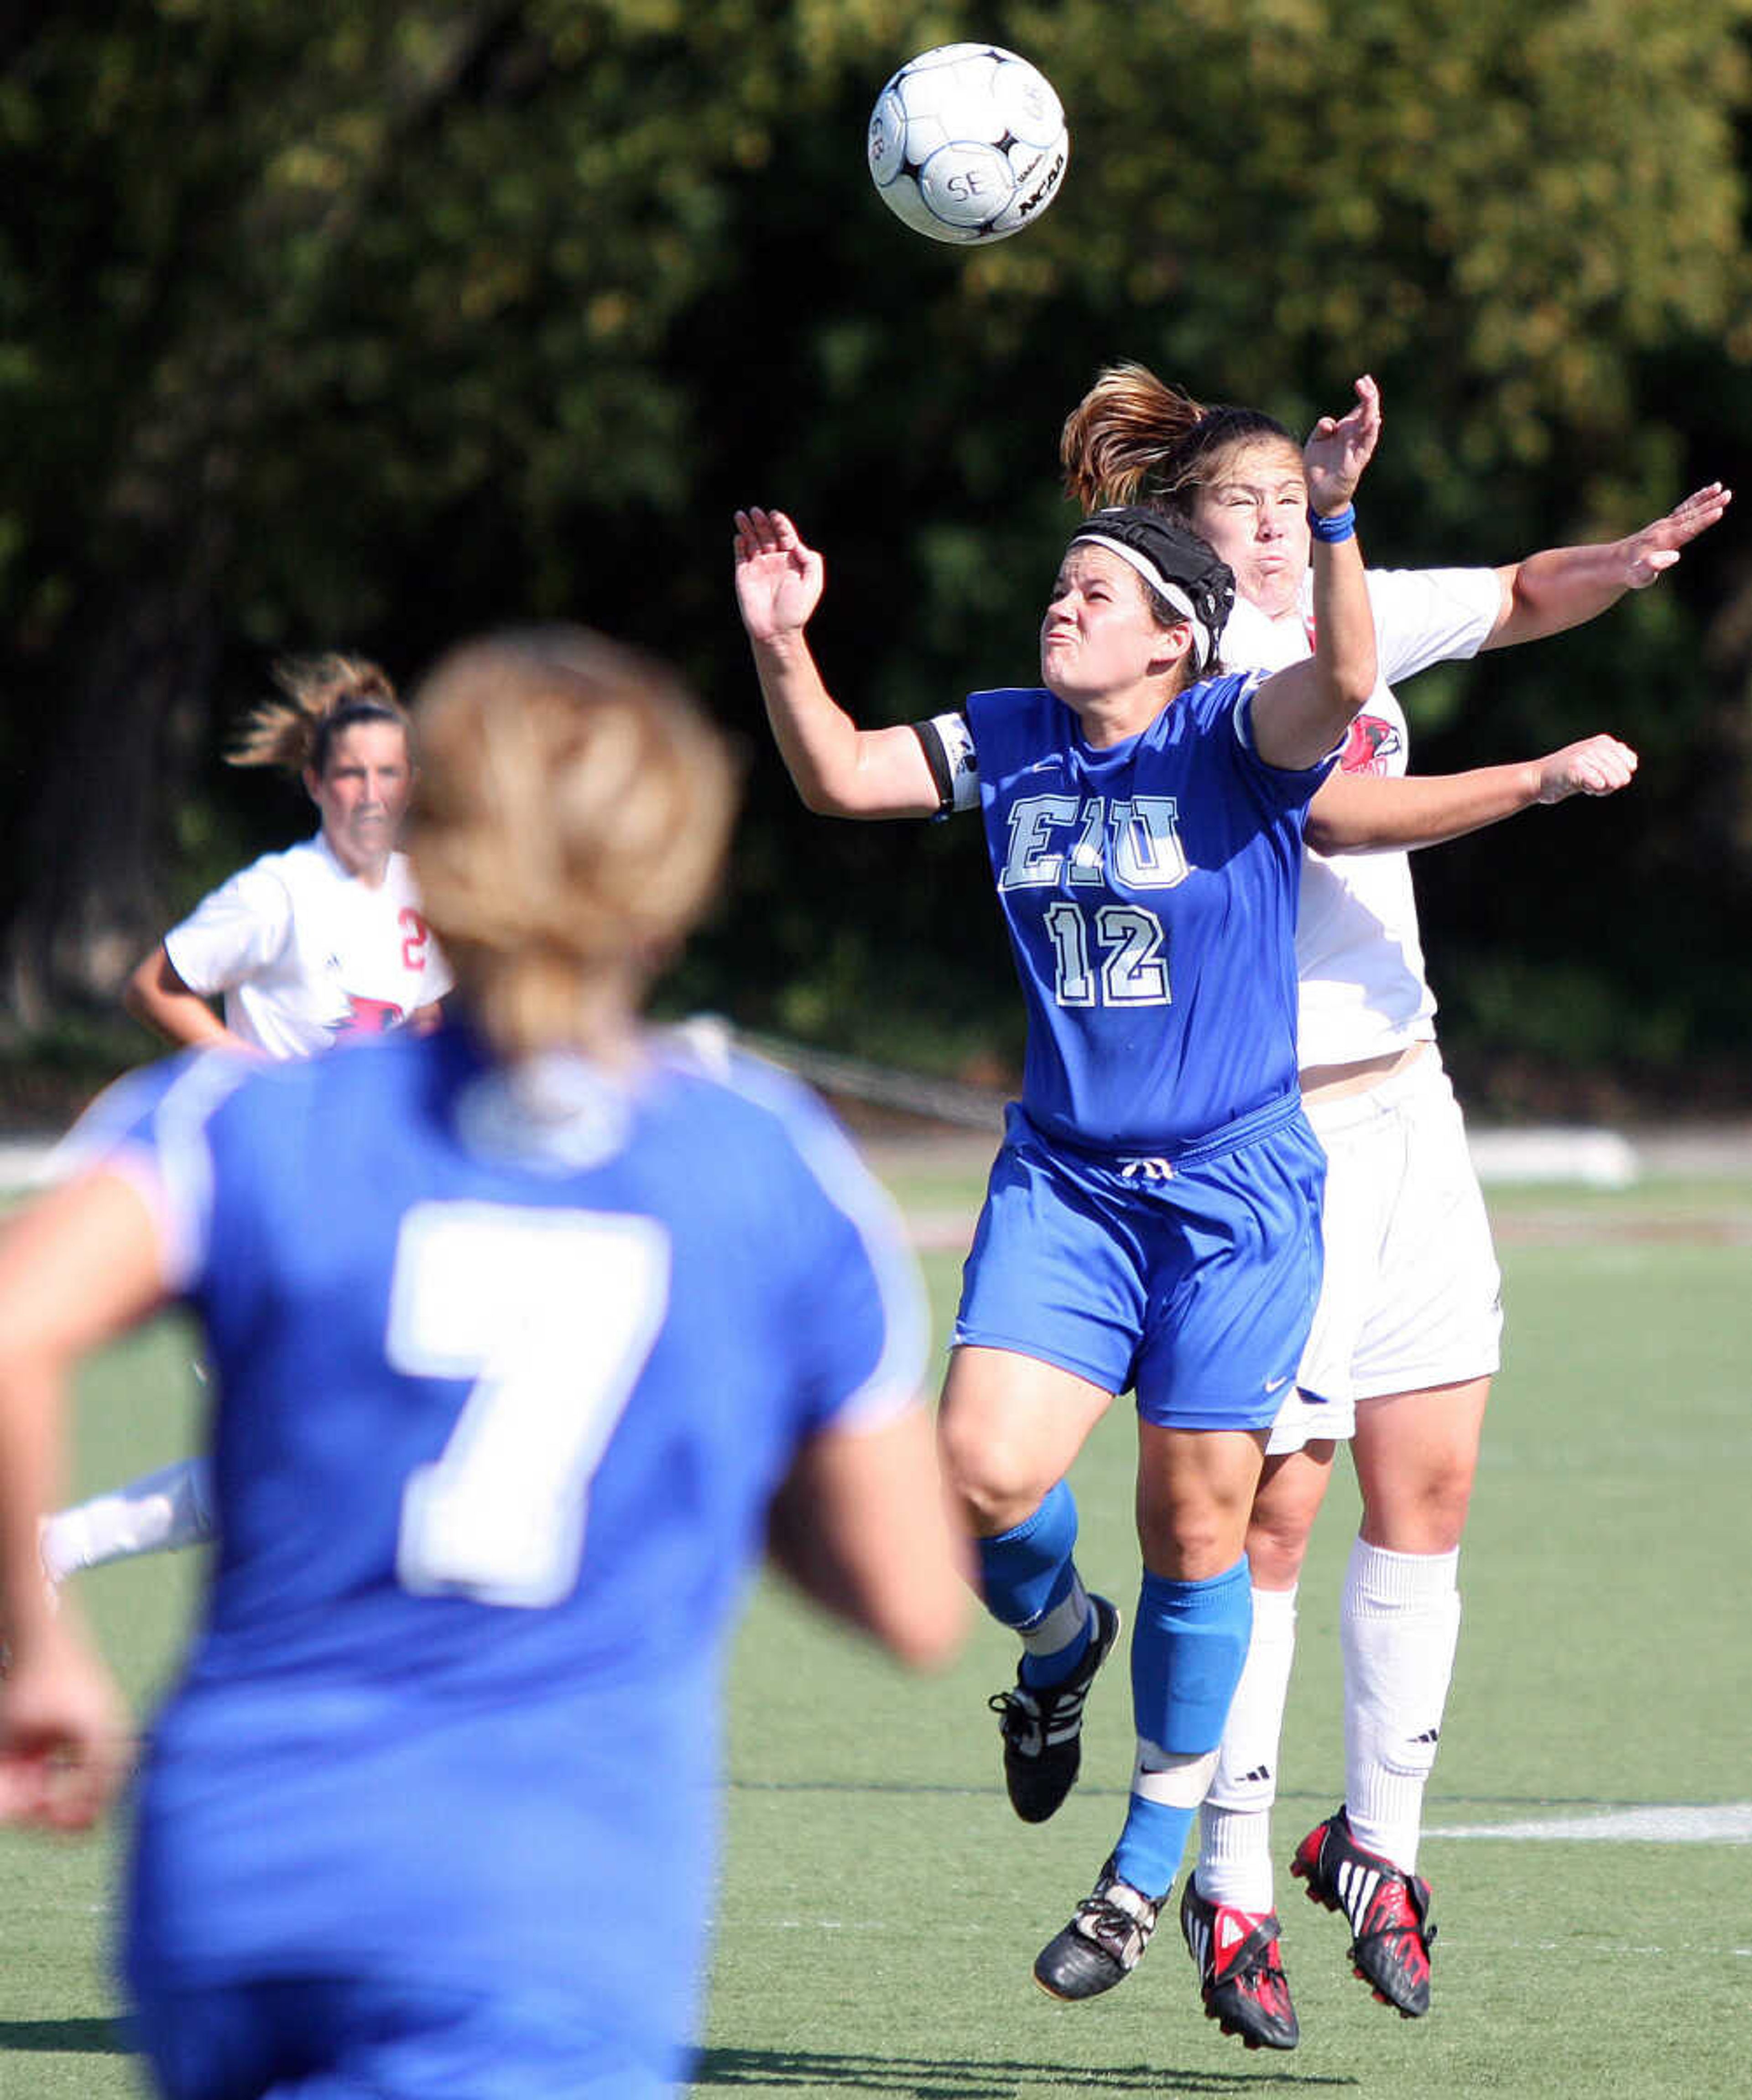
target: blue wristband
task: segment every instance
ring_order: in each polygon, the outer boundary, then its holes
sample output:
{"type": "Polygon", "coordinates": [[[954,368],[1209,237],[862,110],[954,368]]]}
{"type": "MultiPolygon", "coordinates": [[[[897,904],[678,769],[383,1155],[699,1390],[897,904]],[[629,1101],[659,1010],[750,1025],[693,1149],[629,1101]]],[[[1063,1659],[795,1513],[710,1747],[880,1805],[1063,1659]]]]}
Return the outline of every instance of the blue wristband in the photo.
{"type": "Polygon", "coordinates": [[[1308,513],[1309,529],[1314,540],[1330,544],[1341,542],[1355,536],[1356,514],[1353,505],[1348,503],[1342,510],[1324,517],[1310,506],[1308,513]]]}

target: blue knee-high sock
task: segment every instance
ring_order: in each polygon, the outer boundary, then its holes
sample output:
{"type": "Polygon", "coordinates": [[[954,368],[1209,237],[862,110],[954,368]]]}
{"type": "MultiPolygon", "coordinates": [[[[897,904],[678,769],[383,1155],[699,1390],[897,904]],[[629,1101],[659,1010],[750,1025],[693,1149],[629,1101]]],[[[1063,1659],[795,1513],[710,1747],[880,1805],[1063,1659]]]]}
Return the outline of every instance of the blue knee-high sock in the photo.
{"type": "MultiPolygon", "coordinates": [[[[1078,1528],[1076,1505],[1067,1483],[1057,1483],[1029,1517],[1003,1533],[977,1541],[982,1592],[988,1612],[1001,1623],[1023,1633],[1044,1618],[1068,1596],[1078,1581],[1074,1557],[1078,1528]]],[[[1074,1670],[1088,1645],[1089,1631],[1086,1624],[1068,1644],[1045,1657],[1026,1657],[1023,1675],[1030,1683],[1045,1684],[1057,1681],[1074,1670]]]]}
{"type": "MultiPolygon", "coordinates": [[[[1251,1599],[1248,1565],[1244,1557],[1223,1574],[1202,1581],[1173,1580],[1145,1572],[1132,1648],[1133,1703],[1141,1770],[1146,1771],[1152,1751],[1173,1759],[1196,1759],[1216,1750],[1246,1657],[1251,1630],[1251,1599]]],[[[1202,1780],[1187,1789],[1194,1797],[1182,1802],[1133,1791],[1115,1857],[1119,1877],[1152,1897],[1166,1893],[1177,1870],[1203,1786],[1202,1780]]]]}

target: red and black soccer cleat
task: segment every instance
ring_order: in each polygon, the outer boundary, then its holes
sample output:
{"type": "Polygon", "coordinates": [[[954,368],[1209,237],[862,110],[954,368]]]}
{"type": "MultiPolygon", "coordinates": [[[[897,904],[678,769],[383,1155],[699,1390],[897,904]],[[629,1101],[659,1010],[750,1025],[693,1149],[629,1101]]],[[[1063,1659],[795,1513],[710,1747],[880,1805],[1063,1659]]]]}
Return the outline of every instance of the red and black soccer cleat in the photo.
{"type": "Polygon", "coordinates": [[[1298,1847],[1291,1864],[1291,1875],[1306,1881],[1308,1899],[1348,1917],[1354,1935],[1350,1953],[1357,1974],[1370,1985],[1376,1997],[1407,2018],[1423,2017],[1429,2010],[1430,1949],[1437,1930],[1429,1917],[1431,1892],[1428,1883],[1356,1844],[1343,1806],[1310,1832],[1298,1847]]]}
{"type": "Polygon", "coordinates": [[[1263,2047],[1286,2051],[1298,2045],[1299,2026],[1278,1948],[1280,1926],[1275,1912],[1251,1913],[1209,1902],[1198,1893],[1194,1877],[1189,1877],[1183,1890],[1179,1917],[1185,1943],[1198,1970],[1204,2010],[1225,2034],[1238,2036],[1250,2051],[1263,2047]]]}

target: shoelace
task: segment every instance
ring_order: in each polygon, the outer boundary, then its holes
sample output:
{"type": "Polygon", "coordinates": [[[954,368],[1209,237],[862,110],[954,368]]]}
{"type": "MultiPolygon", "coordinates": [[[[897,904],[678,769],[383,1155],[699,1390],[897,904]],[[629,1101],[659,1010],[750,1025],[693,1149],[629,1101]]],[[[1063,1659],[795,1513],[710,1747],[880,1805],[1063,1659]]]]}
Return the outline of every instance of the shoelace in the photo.
{"type": "Polygon", "coordinates": [[[1043,1729],[1061,1725],[1079,1716],[1088,1688],[1086,1684],[1074,1687],[1049,1686],[1034,1692],[1019,1685],[990,1696],[988,1709],[1003,1716],[1004,1735],[1025,1732],[1028,1727],[1038,1725],[1043,1729]]]}
{"type": "Polygon", "coordinates": [[[1107,1895],[1092,1894],[1079,1904],[1075,1921],[1079,1931],[1123,1964],[1135,1957],[1130,1954],[1129,1942],[1135,1935],[1139,1953],[1148,1942],[1155,1922],[1154,1908],[1147,1908],[1143,1917],[1135,1915],[1107,1895]]]}
{"type": "Polygon", "coordinates": [[[1031,1745],[1035,1750],[1044,1749],[1044,1732],[1039,1702],[1033,1696],[1018,1689],[1011,1689],[992,1695],[988,1701],[988,1708],[1000,1715],[1001,1732],[1006,1745],[1019,1748],[1031,1745]]]}

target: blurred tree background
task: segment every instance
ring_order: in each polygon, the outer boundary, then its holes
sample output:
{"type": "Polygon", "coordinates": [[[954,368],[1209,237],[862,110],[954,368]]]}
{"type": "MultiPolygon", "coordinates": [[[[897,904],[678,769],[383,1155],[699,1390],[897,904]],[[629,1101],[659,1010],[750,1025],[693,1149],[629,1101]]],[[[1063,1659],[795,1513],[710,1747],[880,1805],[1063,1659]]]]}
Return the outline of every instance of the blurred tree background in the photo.
{"type": "MultiPolygon", "coordinates": [[[[677,657],[749,746],[749,806],[730,893],[669,997],[757,1026],[939,1070],[1001,1079],[1017,1061],[1019,1015],[976,825],[836,827],[801,812],[766,741],[730,585],[730,512],[750,499],[788,507],[830,562],[816,648],[841,699],[868,724],[940,712],[973,686],[1030,679],[1039,604],[1070,517],[1055,483],[1058,424],[1102,363],[1136,357],[1205,398],[1255,401],[1299,428],[1374,371],[1388,416],[1364,517],[1377,564],[1486,562],[1633,528],[1710,478],[1752,485],[1752,277],[1746,227],[1752,0],[1180,0],[950,7],[856,0],[155,0],[98,11],[25,3],[0,29],[0,939],[9,1094],[146,1051],[113,1004],[125,970],[215,880],[311,825],[290,791],[221,765],[225,735],[281,655],[341,646],[376,656],[405,682],[453,635],[511,619],[576,617],[677,657]],[[1071,118],[1072,165],[1053,210],[1014,241],[969,252],[912,236],[882,208],[863,170],[863,126],[876,88],[914,51],[966,36],[1022,50],[1053,79],[1071,118]]],[[[1497,761],[1609,727],[1644,755],[1629,795],[1543,813],[1421,858],[1419,885],[1449,1053],[1475,1103],[1511,1112],[1752,1103],[1752,553],[1734,512],[1667,580],[1570,637],[1424,676],[1406,688],[1420,770],[1497,761]]]]}

